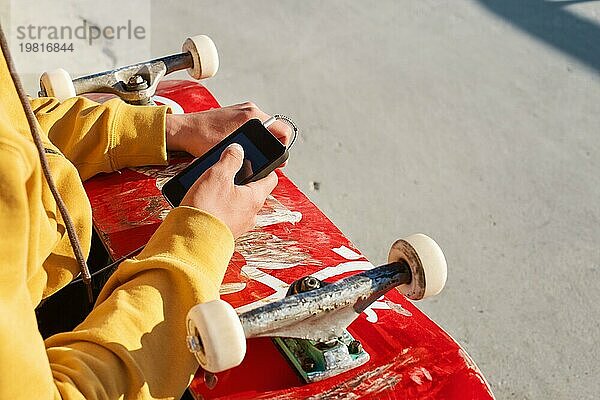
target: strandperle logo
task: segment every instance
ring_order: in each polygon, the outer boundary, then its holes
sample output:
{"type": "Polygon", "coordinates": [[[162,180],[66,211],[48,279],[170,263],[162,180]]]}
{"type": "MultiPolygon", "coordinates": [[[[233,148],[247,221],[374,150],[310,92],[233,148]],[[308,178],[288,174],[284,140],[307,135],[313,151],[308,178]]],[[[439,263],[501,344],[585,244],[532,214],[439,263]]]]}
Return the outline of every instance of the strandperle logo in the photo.
{"type": "Polygon", "coordinates": [[[10,33],[9,42],[15,62],[21,73],[31,73],[40,76],[43,72],[59,68],[65,69],[73,77],[79,76],[112,69],[116,67],[151,59],[151,0],[60,0],[58,7],[56,0],[11,0],[10,13],[10,33]]]}
{"type": "Polygon", "coordinates": [[[119,40],[124,39],[131,40],[133,39],[142,40],[146,39],[146,27],[139,25],[134,25],[132,20],[128,20],[126,24],[114,26],[110,25],[103,26],[99,26],[84,19],[81,25],[75,26],[58,26],[46,25],[38,26],[31,24],[26,26],[22,25],[16,27],[16,38],[19,40],[35,40],[44,41],[71,40],[76,39],[83,40],[91,46],[96,41],[101,39],[114,40],[119,40]]]}

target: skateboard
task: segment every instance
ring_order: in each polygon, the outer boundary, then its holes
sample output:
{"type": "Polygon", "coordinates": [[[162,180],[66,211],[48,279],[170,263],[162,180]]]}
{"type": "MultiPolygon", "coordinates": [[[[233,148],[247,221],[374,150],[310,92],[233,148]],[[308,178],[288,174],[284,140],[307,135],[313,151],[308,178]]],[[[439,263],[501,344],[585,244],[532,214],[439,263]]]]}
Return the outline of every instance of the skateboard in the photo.
{"type": "MultiPolygon", "coordinates": [[[[411,235],[392,243],[387,265],[374,267],[353,244],[279,169],[279,184],[260,211],[255,228],[237,240],[234,253],[220,290],[220,299],[192,307],[186,321],[188,336],[183,338],[201,365],[188,391],[196,399],[410,398],[429,399],[493,399],[493,395],[483,375],[471,358],[449,335],[414,306],[411,301],[435,295],[443,288],[446,278],[446,262],[440,247],[430,238],[421,234],[411,235]]],[[[213,76],[219,67],[216,46],[205,35],[186,39],[181,53],[73,80],[63,69],[46,73],[41,78],[41,94],[66,98],[76,95],[85,95],[99,102],[116,95],[133,104],[167,104],[177,113],[202,111],[220,106],[209,90],[196,81],[163,80],[170,72],[186,69],[195,80],[213,76]]],[[[135,254],[149,239],[171,208],[160,192],[162,185],[193,160],[188,154],[170,154],[168,167],[127,168],[116,173],[98,175],[84,183],[93,211],[94,229],[104,257],[113,261],[135,254]]],[[[95,272],[100,275],[114,268],[114,263],[95,272]]]]}

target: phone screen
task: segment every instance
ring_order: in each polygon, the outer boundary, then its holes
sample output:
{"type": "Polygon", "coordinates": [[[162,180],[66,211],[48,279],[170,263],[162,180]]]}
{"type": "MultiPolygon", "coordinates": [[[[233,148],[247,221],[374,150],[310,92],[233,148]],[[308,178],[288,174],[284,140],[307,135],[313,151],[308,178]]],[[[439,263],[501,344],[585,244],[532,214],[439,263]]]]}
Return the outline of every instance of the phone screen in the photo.
{"type": "Polygon", "coordinates": [[[229,144],[236,143],[240,144],[244,149],[244,159],[242,167],[235,177],[235,183],[239,184],[258,171],[264,168],[270,161],[243,132],[235,136],[228,138],[221,142],[218,147],[205,158],[184,174],[179,176],[178,180],[187,191],[201,175],[219,160],[222,153],[229,144]]]}
{"type": "Polygon", "coordinates": [[[161,191],[173,206],[178,206],[186,193],[202,174],[217,163],[226,147],[233,143],[239,143],[244,148],[244,158],[242,166],[234,178],[234,184],[241,185],[262,178],[279,166],[287,159],[288,153],[286,147],[267,130],[258,119],[252,119],[244,124],[237,130],[219,143],[202,156],[195,160],[182,171],[166,182],[161,191]]]}

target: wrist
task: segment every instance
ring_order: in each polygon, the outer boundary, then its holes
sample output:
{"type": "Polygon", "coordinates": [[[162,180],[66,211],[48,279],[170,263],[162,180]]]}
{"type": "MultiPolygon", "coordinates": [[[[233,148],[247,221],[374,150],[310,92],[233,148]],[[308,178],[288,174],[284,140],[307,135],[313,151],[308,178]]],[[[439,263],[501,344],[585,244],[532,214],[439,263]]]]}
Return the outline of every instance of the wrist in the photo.
{"type": "Polygon", "coordinates": [[[186,143],[185,136],[185,130],[182,116],[174,114],[166,114],[165,130],[166,144],[168,150],[175,151],[186,151],[185,144],[186,143]]]}

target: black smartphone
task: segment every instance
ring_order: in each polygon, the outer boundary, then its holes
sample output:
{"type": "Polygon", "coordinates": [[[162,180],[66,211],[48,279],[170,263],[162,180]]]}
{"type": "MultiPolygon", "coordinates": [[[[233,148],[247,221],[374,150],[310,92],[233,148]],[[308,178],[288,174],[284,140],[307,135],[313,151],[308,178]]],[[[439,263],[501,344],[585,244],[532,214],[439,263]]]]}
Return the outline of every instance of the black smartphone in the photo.
{"type": "Polygon", "coordinates": [[[235,185],[241,185],[258,180],[265,177],[288,159],[288,149],[257,119],[251,119],[203,155],[191,163],[183,170],[166,182],[162,189],[163,194],[172,206],[178,206],[189,189],[203,173],[216,163],[227,146],[233,143],[239,143],[244,148],[244,160],[241,168],[236,175],[234,181],[235,185]]]}

